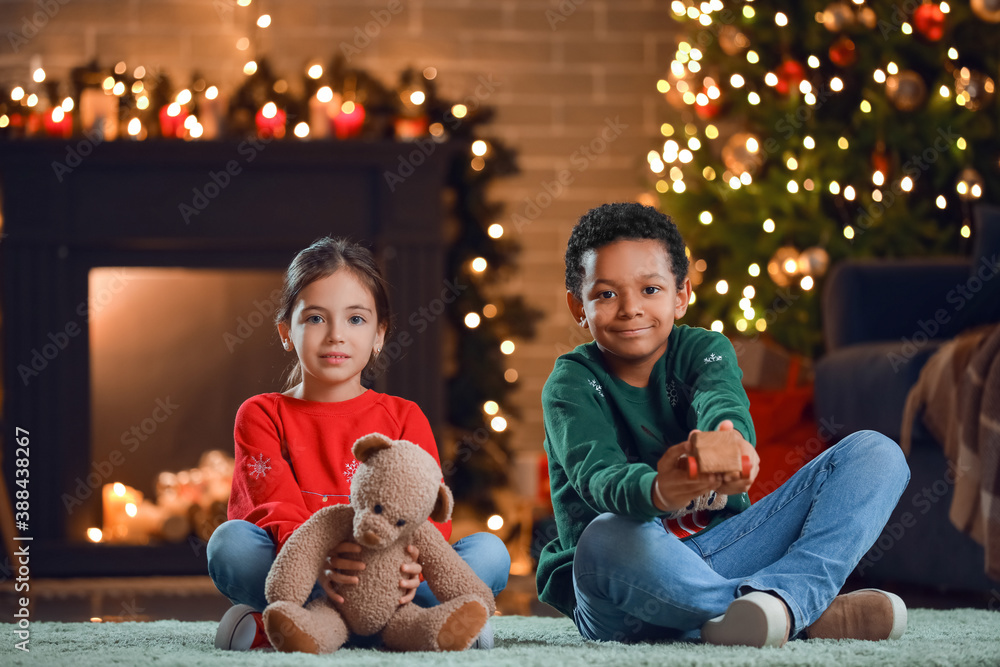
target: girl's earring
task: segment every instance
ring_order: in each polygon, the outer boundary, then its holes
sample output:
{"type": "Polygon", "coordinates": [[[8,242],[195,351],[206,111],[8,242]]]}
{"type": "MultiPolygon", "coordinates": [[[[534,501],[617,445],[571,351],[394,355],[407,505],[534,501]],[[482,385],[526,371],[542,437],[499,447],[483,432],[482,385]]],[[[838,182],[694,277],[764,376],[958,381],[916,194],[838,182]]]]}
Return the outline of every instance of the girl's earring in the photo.
{"type": "Polygon", "coordinates": [[[284,340],[283,345],[284,350],[289,351],[290,351],[291,347],[289,341],[285,341],[284,340]]]}

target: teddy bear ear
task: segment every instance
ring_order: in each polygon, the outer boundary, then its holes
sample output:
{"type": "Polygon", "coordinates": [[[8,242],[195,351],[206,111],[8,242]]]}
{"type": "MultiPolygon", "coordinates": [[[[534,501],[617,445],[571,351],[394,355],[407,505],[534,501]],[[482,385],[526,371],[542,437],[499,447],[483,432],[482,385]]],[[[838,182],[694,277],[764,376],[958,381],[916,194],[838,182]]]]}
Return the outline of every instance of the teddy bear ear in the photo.
{"type": "Polygon", "coordinates": [[[378,451],[392,447],[392,441],[387,438],[383,435],[378,433],[373,433],[358,439],[353,446],[352,451],[355,457],[358,461],[363,463],[367,461],[372,455],[378,451]]]}
{"type": "Polygon", "coordinates": [[[447,521],[451,518],[454,503],[452,494],[448,486],[441,482],[438,489],[438,492],[434,507],[430,516],[431,519],[439,523],[443,523],[447,521]]]}

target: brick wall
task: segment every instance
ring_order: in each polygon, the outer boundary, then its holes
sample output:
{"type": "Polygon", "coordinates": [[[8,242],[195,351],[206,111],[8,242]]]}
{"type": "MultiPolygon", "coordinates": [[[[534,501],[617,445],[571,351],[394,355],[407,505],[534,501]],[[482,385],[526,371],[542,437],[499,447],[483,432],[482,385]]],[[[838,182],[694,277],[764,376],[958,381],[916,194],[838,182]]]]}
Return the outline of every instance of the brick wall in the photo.
{"type": "Polygon", "coordinates": [[[231,91],[239,82],[243,64],[254,51],[239,52],[235,45],[240,36],[253,36],[259,53],[268,54],[276,72],[296,80],[306,62],[315,57],[327,63],[344,42],[360,50],[350,60],[392,84],[405,66],[437,66],[439,91],[445,98],[460,99],[474,93],[481,77],[496,84],[484,101],[498,111],[490,132],[518,150],[521,175],[498,182],[491,196],[506,205],[505,228],[523,244],[520,267],[508,285],[546,313],[535,340],[519,344],[509,363],[521,374],[516,400],[522,411],[513,445],[520,450],[540,450],[543,436],[540,391],[557,355],[590,337],[572,324],[565,305],[562,257],[569,231],[579,215],[594,205],[613,200],[634,200],[647,189],[645,155],[658,141],[660,124],[674,115],[655,89],[655,81],[667,70],[675,45],[675,25],[666,0],[303,0],[283,2],[256,0],[248,7],[237,7],[235,0],[0,0],[0,83],[26,82],[32,58],[38,55],[50,78],[66,79],[70,68],[95,58],[107,66],[123,58],[129,65],[162,66],[176,83],[184,83],[194,68],[231,91]],[[264,30],[254,27],[257,15],[270,12],[274,23],[264,30]],[[368,44],[358,33],[368,27],[373,36],[368,44]],[[515,225],[510,216],[519,213],[528,224],[515,225]],[[376,28],[374,12],[387,24],[376,28]],[[563,170],[565,186],[555,185],[563,170]]]}

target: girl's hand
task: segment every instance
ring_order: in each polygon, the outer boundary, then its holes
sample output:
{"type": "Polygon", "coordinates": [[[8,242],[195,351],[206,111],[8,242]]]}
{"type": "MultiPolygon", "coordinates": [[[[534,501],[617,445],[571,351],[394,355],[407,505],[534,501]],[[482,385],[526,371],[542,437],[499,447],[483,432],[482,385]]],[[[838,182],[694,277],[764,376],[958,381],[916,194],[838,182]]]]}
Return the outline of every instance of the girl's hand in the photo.
{"type": "Polygon", "coordinates": [[[320,584],[331,600],[338,604],[344,602],[344,598],[338,593],[336,587],[346,585],[356,585],[359,581],[359,577],[350,573],[365,570],[365,564],[351,557],[350,554],[360,554],[361,546],[352,542],[345,541],[333,548],[326,558],[326,567],[319,577],[320,584]]]}
{"type": "MultiPolygon", "coordinates": [[[[728,495],[732,495],[747,492],[751,487],[759,472],[759,456],[753,446],[741,436],[740,440],[741,456],[748,456],[751,463],[750,477],[742,480],[737,473],[726,473],[723,477],[723,483],[718,487],[717,492],[728,495]]],[[[734,425],[731,420],[725,420],[718,426],[718,431],[735,431],[734,425]]]]}
{"type": "Polygon", "coordinates": [[[404,562],[401,566],[400,570],[405,577],[399,581],[401,591],[405,594],[399,599],[399,604],[403,605],[413,600],[417,589],[420,583],[420,575],[422,571],[422,567],[418,561],[419,551],[416,546],[410,545],[405,550],[412,560],[404,562]]]}
{"type": "Polygon", "coordinates": [[[678,460],[683,455],[689,454],[690,446],[687,441],[668,448],[657,463],[657,476],[655,480],[652,495],[653,504],[662,511],[669,512],[683,509],[693,500],[718,488],[723,482],[722,476],[717,474],[701,474],[694,480],[689,479],[686,469],[678,468],[678,460]]]}

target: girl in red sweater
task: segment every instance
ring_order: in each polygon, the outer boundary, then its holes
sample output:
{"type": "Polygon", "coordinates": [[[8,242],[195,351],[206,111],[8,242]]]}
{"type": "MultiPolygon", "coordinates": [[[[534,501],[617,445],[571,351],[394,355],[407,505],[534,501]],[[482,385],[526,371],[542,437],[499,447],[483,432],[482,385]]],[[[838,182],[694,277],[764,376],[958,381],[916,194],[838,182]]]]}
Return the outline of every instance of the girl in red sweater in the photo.
{"type": "MultiPolygon", "coordinates": [[[[238,410],[235,427],[235,467],[227,521],[212,534],[207,551],[209,573],[219,590],[235,604],[221,620],[215,643],[218,648],[237,650],[268,646],[260,613],[267,604],[263,587],[272,562],[292,532],[322,506],[349,502],[350,480],[358,464],[350,451],[355,440],[374,431],[418,444],[439,461],[434,437],[427,419],[414,402],[366,389],[362,382],[373,370],[385,341],[390,319],[387,285],[370,251],[341,239],[322,238],[298,254],[287,270],[276,325],[283,348],[298,356],[283,392],[250,397],[238,410]]],[[[454,549],[497,595],[506,585],[510,561],[504,544],[492,534],[478,533],[455,542],[454,549]]],[[[347,541],[333,549],[327,559],[330,567],[320,576],[309,601],[325,594],[341,602],[337,587],[354,585],[364,565],[350,558],[361,546],[347,541]]],[[[437,600],[419,577],[421,571],[415,547],[408,548],[413,560],[400,564],[400,604],[436,605],[437,600]]],[[[473,646],[488,648],[493,644],[489,623],[473,646]]],[[[451,534],[450,522],[436,526],[447,539],[451,534]]]]}

